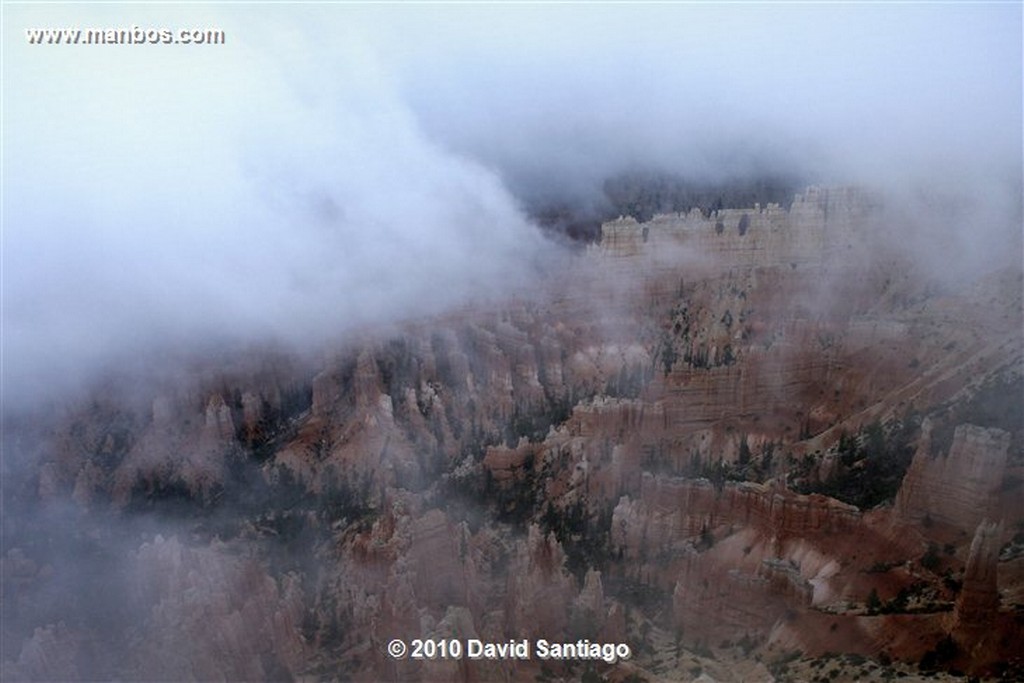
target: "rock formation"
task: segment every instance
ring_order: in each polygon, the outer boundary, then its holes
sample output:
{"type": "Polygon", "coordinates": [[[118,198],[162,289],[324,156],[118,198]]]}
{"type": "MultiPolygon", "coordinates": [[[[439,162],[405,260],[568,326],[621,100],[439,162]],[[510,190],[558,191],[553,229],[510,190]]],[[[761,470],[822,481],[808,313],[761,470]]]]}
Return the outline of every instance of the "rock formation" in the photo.
{"type": "Polygon", "coordinates": [[[1009,415],[980,411],[977,424],[956,412],[978,395],[1020,385],[1021,281],[1017,273],[992,273],[965,290],[947,291],[916,279],[910,259],[878,247],[878,198],[858,190],[809,188],[786,209],[776,204],[614,221],[603,226],[601,242],[568,260],[539,293],[517,295],[498,308],[472,308],[350,337],[312,363],[277,354],[206,365],[181,379],[98,396],[46,417],[32,442],[30,472],[13,490],[33,513],[5,522],[4,599],[5,678],[269,679],[342,677],[357,680],[529,680],[579,677],[583,668],[533,661],[391,660],[384,649],[391,638],[589,638],[630,644],[634,660],[586,670],[619,681],[630,675],[671,679],[767,677],[800,651],[809,657],[838,652],[916,662],[949,632],[973,656],[971,671],[992,672],[1012,651],[1010,618],[996,618],[995,636],[979,647],[980,625],[1000,609],[999,595],[1021,595],[1018,555],[999,556],[1020,522],[1021,426],[1009,415]],[[125,627],[111,635],[84,616],[74,623],[30,606],[59,592],[68,559],[52,549],[62,542],[121,570],[125,582],[125,627]],[[928,416],[895,500],[859,507],[816,491],[867,470],[898,422],[914,436],[919,415],[928,416]],[[36,541],[57,527],[66,535],[49,546],[36,541]],[[947,453],[933,443],[942,430],[953,432],[947,453]],[[119,659],[100,656],[113,642],[126,653],[119,659]]]}
{"type": "Polygon", "coordinates": [[[981,428],[971,425],[957,426],[947,455],[932,453],[931,442],[932,425],[927,422],[923,425],[921,444],[908,470],[896,501],[896,511],[899,518],[920,521],[926,517],[965,530],[974,530],[984,518],[991,518],[996,514],[999,499],[998,492],[1003,483],[1011,435],[1002,430],[981,428]]]}
{"type": "Polygon", "coordinates": [[[1000,600],[997,581],[997,566],[1002,533],[1001,525],[985,520],[979,524],[972,541],[963,579],[963,587],[958,597],[953,615],[953,633],[957,641],[969,649],[977,645],[991,625],[993,617],[998,611],[1000,600]]]}

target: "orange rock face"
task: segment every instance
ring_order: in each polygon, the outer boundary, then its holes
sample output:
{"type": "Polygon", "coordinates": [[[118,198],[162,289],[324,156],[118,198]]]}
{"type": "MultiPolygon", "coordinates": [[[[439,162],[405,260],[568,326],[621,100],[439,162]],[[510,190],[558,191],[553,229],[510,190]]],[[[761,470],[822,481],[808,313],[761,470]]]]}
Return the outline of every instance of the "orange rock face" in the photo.
{"type": "MultiPolygon", "coordinates": [[[[956,411],[989,386],[1020,381],[1021,280],[1017,272],[992,273],[956,291],[920,279],[911,259],[877,245],[882,224],[876,198],[855,190],[811,188],[791,204],[656,217],[643,225],[627,218],[604,225],[601,243],[568,260],[539,293],[524,294],[490,310],[471,309],[345,340],[316,362],[270,355],[141,390],[129,398],[88,401],[49,418],[21,494],[43,507],[68,498],[74,525],[130,576],[126,600],[138,616],[116,643],[129,650],[121,663],[105,660],[105,676],[185,679],[345,678],[355,680],[470,681],[574,678],[583,669],[535,661],[394,660],[383,649],[392,638],[598,639],[627,642],[635,659],[593,669],[613,681],[636,675],[689,681],[696,666],[736,665],[732,678],[767,675],[766,666],[790,653],[848,652],[915,663],[950,635],[960,649],[941,664],[983,674],[1008,668],[1023,573],[1014,536],[1023,522],[1021,427],[981,412],[978,425],[956,411]],[[869,510],[795,487],[857,474],[876,455],[862,429],[927,415],[896,499],[869,510]],[[845,463],[837,446],[859,438],[857,459],[845,463]],[[934,443],[939,433],[953,433],[945,453],[934,443]],[[109,537],[122,524],[133,530],[126,539],[109,537]]],[[[14,678],[82,678],[99,650],[89,632],[22,607],[55,586],[41,568],[53,559],[30,542],[42,523],[26,518],[9,523],[19,553],[4,555],[18,620],[5,636],[19,654],[3,664],[14,678]]]]}
{"type": "Polygon", "coordinates": [[[971,543],[970,552],[964,574],[964,585],[956,604],[954,615],[953,631],[959,639],[966,641],[971,645],[977,640],[993,615],[997,613],[1000,603],[997,582],[997,570],[1001,533],[1000,524],[983,521],[979,526],[971,543]]]}
{"type": "Polygon", "coordinates": [[[908,471],[896,502],[896,513],[902,518],[919,522],[926,517],[966,530],[974,530],[983,519],[991,519],[997,513],[1000,489],[1003,484],[1010,440],[1010,435],[1004,431],[965,425],[957,427],[948,454],[943,455],[931,453],[931,428],[927,423],[923,428],[922,442],[908,471]]]}

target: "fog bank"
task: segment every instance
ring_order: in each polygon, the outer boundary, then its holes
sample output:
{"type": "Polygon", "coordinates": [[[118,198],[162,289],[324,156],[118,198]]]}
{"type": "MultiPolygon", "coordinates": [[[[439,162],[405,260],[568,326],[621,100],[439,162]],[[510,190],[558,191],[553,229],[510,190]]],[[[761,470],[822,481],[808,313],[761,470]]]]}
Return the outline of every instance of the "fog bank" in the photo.
{"type": "Polygon", "coordinates": [[[527,217],[529,208],[547,202],[600,206],[604,179],[631,170],[671,173],[705,182],[788,172],[822,183],[869,183],[926,207],[956,205],[935,246],[936,266],[953,250],[980,261],[1019,250],[1021,158],[1021,9],[1019,5],[683,5],[583,5],[16,6],[4,8],[3,387],[5,408],[57,394],[124,358],[204,345],[276,340],[301,349],[359,327],[437,311],[476,298],[497,296],[533,279],[547,246],[527,217]],[[32,27],[126,27],[221,27],[228,39],[224,46],[28,45],[23,30],[32,27]]]}

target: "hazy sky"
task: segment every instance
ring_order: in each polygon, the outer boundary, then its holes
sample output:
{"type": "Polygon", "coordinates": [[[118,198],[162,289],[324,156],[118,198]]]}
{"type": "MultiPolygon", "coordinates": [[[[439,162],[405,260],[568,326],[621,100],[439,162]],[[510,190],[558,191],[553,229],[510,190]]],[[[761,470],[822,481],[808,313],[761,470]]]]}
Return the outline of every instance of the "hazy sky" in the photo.
{"type": "Polygon", "coordinates": [[[540,239],[523,214],[522,202],[540,196],[588,200],[608,174],[630,168],[652,168],[714,178],[756,169],[799,167],[824,182],[867,182],[903,188],[950,188],[1001,206],[1011,199],[990,189],[1000,183],[1019,188],[1021,156],[1021,4],[874,5],[715,4],[629,5],[4,5],[3,50],[3,373],[6,404],[53,392],[122,354],[219,338],[305,340],[340,334],[355,324],[436,310],[473,296],[499,293],[528,278],[540,239]],[[145,45],[109,46],[28,45],[25,28],[132,28],[222,28],[228,43],[218,46],[145,45]]]}

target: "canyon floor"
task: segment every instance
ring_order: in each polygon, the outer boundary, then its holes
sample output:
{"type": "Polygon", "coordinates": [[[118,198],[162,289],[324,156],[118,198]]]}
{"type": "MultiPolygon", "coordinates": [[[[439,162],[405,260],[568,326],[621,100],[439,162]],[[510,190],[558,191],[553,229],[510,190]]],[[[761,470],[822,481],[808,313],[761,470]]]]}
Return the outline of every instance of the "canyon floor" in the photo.
{"type": "Polygon", "coordinates": [[[600,238],[538,275],[537,287],[433,317],[362,331],[312,355],[265,348],[207,354],[183,371],[134,381],[111,379],[80,400],[5,421],[2,667],[3,680],[699,681],[1022,680],[1024,664],[1024,420],[1022,416],[1022,274],[1019,265],[945,278],[899,245],[899,215],[866,190],[811,187],[789,203],[618,219],[602,225],[600,238]],[[385,645],[394,638],[622,642],[634,655],[621,662],[389,658],[385,645]]]}

